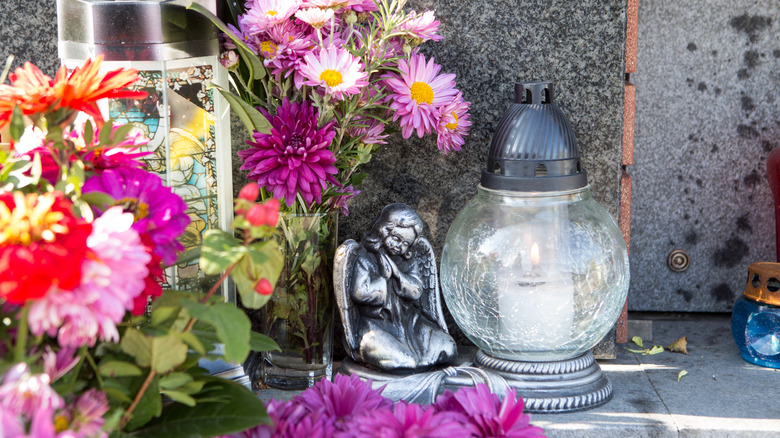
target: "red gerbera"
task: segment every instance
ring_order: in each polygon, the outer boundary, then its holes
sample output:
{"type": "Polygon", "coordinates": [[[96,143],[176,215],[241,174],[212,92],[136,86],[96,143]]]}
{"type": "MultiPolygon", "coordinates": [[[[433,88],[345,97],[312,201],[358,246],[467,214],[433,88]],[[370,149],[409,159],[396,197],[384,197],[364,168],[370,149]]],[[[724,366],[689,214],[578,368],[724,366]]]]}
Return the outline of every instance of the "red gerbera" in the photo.
{"type": "Polygon", "coordinates": [[[18,192],[0,192],[0,298],[15,304],[24,304],[27,300],[41,298],[53,284],[64,290],[72,289],[81,283],[81,266],[88,253],[86,242],[92,228],[91,224],[73,215],[71,202],[63,197],[59,192],[40,194],[26,194],[18,192]]]}

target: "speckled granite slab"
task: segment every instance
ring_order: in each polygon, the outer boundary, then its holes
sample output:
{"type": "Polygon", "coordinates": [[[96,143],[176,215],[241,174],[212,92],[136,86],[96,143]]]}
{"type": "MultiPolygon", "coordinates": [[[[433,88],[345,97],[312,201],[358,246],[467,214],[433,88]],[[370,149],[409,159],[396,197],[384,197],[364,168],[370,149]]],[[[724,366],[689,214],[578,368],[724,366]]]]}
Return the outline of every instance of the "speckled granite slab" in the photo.
{"type": "MultiPolygon", "coordinates": [[[[377,154],[366,170],[370,174],[361,187],[362,193],[350,207],[350,215],[340,220],[340,240],[358,239],[384,205],[394,202],[404,202],[416,209],[426,223],[438,257],[450,223],[456,214],[474,195],[493,131],[504,110],[513,100],[514,81],[550,80],[555,82],[556,102],[567,115],[575,131],[594,195],[617,220],[618,211],[623,109],[625,24],[626,2],[616,0],[587,0],[575,2],[551,2],[539,0],[484,0],[465,2],[458,0],[412,0],[408,5],[415,10],[435,9],[444,41],[424,45],[424,53],[443,66],[443,71],[457,74],[458,87],[472,104],[472,132],[464,149],[445,156],[437,150],[435,138],[405,140],[396,135],[377,154]]],[[[52,75],[57,67],[55,0],[2,0],[0,4],[0,54],[17,53],[17,65],[28,58],[52,75]]],[[[244,184],[243,172],[236,171],[236,191],[244,184]]],[[[245,148],[240,135],[234,135],[234,148],[245,148]]]]}
{"type": "Polygon", "coordinates": [[[780,0],[762,2],[721,0],[707,2],[706,7],[694,7],[691,3],[651,0],[640,3],[637,73],[631,77],[637,88],[634,164],[630,170],[633,179],[630,310],[730,312],[734,301],[744,290],[748,265],[757,261],[775,261],[773,202],[766,177],[766,156],[780,141],[780,0]],[[675,249],[685,250],[690,255],[690,267],[683,272],[673,272],[667,266],[667,256],[675,249]]]}

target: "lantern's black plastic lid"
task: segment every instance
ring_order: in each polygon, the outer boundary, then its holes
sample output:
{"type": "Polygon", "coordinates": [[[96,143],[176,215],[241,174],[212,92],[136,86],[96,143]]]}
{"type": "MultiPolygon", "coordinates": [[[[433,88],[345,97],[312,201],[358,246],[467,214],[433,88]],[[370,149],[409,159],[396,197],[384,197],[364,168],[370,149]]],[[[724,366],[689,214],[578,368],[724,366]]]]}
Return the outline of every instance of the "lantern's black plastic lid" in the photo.
{"type": "Polygon", "coordinates": [[[481,185],[490,189],[514,191],[569,191],[587,186],[587,174],[581,167],[579,151],[574,133],[566,117],[554,101],[553,86],[552,82],[532,82],[528,83],[517,83],[515,89],[515,103],[508,108],[498,126],[492,140],[486,167],[482,174],[481,185]]]}

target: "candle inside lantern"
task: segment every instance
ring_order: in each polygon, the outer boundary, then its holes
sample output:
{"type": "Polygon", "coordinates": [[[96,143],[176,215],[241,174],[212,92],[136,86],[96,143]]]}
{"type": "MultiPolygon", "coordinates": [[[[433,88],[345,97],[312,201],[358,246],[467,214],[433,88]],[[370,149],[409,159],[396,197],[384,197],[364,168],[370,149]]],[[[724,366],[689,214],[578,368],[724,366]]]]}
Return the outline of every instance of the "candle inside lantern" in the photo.
{"type": "Polygon", "coordinates": [[[533,242],[529,252],[530,269],[526,269],[527,262],[520,263],[522,273],[519,279],[513,274],[499,284],[499,301],[501,332],[501,343],[506,347],[530,352],[548,348],[553,345],[562,345],[571,339],[574,311],[573,296],[574,292],[573,283],[570,277],[559,271],[555,264],[541,259],[539,243],[533,242]]]}

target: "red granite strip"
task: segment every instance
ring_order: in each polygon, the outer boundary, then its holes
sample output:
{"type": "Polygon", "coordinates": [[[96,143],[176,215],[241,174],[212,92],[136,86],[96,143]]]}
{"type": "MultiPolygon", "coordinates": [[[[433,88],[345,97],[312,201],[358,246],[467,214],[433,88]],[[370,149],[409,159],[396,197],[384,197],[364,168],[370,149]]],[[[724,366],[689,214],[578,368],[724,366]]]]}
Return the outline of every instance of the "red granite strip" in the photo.
{"type": "Polygon", "coordinates": [[[634,142],[635,110],[636,90],[634,85],[629,82],[625,82],[624,101],[624,114],[623,137],[622,164],[624,166],[632,165],[634,160],[633,156],[634,142]]]}
{"type": "Polygon", "coordinates": [[[626,58],[625,73],[635,73],[637,66],[637,50],[638,28],[638,0],[628,0],[627,9],[626,45],[626,58]]]}
{"type": "MultiPolygon", "coordinates": [[[[626,243],[630,255],[630,234],[631,212],[631,178],[628,174],[624,165],[622,172],[620,187],[620,212],[619,227],[626,243]]],[[[627,336],[627,303],[626,301],[616,326],[616,343],[625,343],[628,341],[627,336]]]]}

